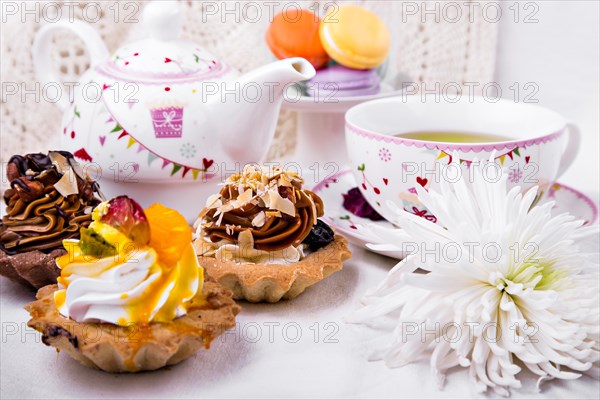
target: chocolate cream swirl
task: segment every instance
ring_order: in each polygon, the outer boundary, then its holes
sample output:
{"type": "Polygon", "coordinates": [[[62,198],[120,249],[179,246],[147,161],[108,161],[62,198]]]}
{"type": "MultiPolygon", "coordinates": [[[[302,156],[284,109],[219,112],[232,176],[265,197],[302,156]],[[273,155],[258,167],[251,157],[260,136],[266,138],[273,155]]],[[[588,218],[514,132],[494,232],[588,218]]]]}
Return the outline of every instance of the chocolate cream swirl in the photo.
{"type": "Polygon", "coordinates": [[[6,205],[6,212],[0,223],[0,249],[10,255],[36,250],[48,253],[58,249],[63,250],[62,240],[72,238],[79,238],[80,227],[87,227],[91,222],[91,209],[99,203],[97,184],[85,177],[75,163],[72,154],[65,152],[50,152],[49,155],[39,154],[30,154],[23,156],[13,156],[9,161],[7,168],[7,177],[10,182],[10,188],[5,191],[4,198],[6,205]]]}
{"type": "Polygon", "coordinates": [[[253,167],[246,167],[242,173],[230,177],[218,195],[209,199],[209,205],[200,212],[204,234],[211,242],[216,243],[223,240],[237,244],[240,232],[248,231],[252,234],[254,248],[259,250],[274,251],[300,245],[310,232],[318,217],[323,215],[323,203],[319,196],[308,190],[302,188],[303,179],[295,174],[277,169],[269,172],[253,167]]]}

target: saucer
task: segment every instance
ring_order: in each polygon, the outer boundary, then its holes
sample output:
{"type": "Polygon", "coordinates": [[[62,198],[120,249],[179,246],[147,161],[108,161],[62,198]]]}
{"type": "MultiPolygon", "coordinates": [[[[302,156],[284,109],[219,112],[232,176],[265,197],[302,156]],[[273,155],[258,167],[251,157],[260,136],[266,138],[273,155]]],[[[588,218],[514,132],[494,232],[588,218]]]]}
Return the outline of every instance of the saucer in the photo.
{"type": "MultiPolygon", "coordinates": [[[[392,243],[397,246],[392,246],[385,239],[393,236],[394,241],[401,241],[403,237],[410,238],[402,229],[385,220],[375,221],[355,216],[343,207],[343,195],[353,188],[358,186],[352,172],[349,168],[343,168],[338,172],[318,182],[312,190],[321,197],[325,205],[326,215],[322,218],[338,232],[344,235],[352,244],[385,256],[401,259],[407,255],[400,250],[402,243],[392,243]]],[[[596,222],[598,215],[598,209],[594,201],[584,194],[568,186],[556,182],[549,191],[548,198],[556,202],[551,214],[556,215],[567,212],[589,224],[596,222]]]]}

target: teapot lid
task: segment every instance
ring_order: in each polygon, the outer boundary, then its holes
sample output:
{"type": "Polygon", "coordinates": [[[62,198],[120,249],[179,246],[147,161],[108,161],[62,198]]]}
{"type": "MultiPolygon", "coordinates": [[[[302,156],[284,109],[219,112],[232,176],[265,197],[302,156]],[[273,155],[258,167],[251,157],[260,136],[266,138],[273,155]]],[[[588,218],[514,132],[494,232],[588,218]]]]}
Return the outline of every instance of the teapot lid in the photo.
{"type": "Polygon", "coordinates": [[[147,3],[143,11],[143,22],[148,38],[127,44],[117,50],[106,64],[99,67],[106,74],[118,79],[151,83],[166,80],[174,82],[181,81],[195,81],[219,78],[231,70],[228,66],[216,60],[213,55],[195,43],[178,38],[182,25],[184,16],[179,2],[156,0],[147,3]]]}

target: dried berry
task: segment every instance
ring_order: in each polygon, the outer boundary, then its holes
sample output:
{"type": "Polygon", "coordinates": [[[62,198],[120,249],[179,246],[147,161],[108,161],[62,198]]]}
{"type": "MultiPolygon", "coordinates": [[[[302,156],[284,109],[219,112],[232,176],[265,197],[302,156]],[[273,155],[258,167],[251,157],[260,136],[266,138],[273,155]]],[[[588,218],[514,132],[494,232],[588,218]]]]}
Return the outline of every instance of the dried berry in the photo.
{"type": "Polygon", "coordinates": [[[317,220],[317,224],[313,225],[311,230],[307,237],[304,239],[303,243],[308,245],[308,246],[311,251],[315,251],[321,248],[326,246],[334,240],[334,233],[332,229],[326,223],[321,220],[317,220]]]}
{"type": "Polygon", "coordinates": [[[343,194],[344,199],[343,203],[343,207],[350,212],[358,217],[367,218],[374,221],[383,220],[383,217],[375,210],[371,206],[367,201],[359,189],[357,187],[352,189],[345,194],[343,194]]]}
{"type": "Polygon", "coordinates": [[[62,336],[66,337],[68,341],[72,344],[74,348],[78,348],[78,338],[65,329],[59,326],[51,325],[47,329],[42,336],[42,342],[50,347],[49,339],[57,337],[62,336]]]}

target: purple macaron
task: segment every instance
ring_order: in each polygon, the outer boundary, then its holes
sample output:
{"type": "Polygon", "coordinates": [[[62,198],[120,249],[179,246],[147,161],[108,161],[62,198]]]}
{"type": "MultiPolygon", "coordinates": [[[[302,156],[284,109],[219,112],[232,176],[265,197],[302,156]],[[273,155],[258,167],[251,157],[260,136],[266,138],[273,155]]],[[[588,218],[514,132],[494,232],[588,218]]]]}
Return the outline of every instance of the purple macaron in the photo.
{"type": "Polygon", "coordinates": [[[371,95],[379,93],[380,89],[380,79],[375,69],[363,70],[350,69],[340,65],[336,65],[317,71],[315,77],[306,82],[307,96],[323,98],[326,97],[347,97],[371,95]]]}

